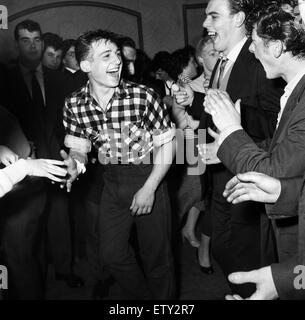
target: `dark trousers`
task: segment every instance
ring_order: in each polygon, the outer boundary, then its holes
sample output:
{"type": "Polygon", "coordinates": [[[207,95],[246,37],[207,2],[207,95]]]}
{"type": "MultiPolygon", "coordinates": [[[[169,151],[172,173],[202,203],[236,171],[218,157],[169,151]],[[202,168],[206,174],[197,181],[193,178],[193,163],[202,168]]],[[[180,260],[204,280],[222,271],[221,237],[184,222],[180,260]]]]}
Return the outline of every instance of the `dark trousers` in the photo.
{"type": "Polygon", "coordinates": [[[100,210],[103,210],[103,207],[91,201],[86,201],[84,205],[87,222],[87,226],[86,249],[86,254],[92,276],[95,281],[105,281],[110,278],[110,274],[108,270],[104,268],[101,259],[99,259],[99,233],[98,231],[100,210]]]}
{"type": "Polygon", "coordinates": [[[44,239],[46,224],[46,216],[44,212],[46,201],[46,191],[42,189],[34,190],[35,188],[25,182],[23,190],[12,191],[5,199],[1,200],[1,244],[3,263],[8,269],[8,292],[5,292],[8,299],[21,300],[43,299],[45,296],[45,244],[44,239]]]}
{"type": "MultiPolygon", "coordinates": [[[[236,205],[230,205],[222,195],[226,182],[232,177],[231,173],[221,166],[216,166],[213,170],[213,186],[211,206],[212,224],[212,254],[218,262],[223,271],[226,276],[232,272],[253,270],[262,267],[262,262],[268,261],[273,262],[268,257],[262,258],[263,254],[269,254],[268,251],[262,253],[263,246],[261,242],[262,238],[266,238],[261,236],[261,214],[264,214],[264,208],[262,204],[251,202],[247,202],[236,205]]],[[[229,283],[233,292],[245,297],[249,297],[255,290],[254,284],[234,285],[229,283]]]]}
{"type": "Polygon", "coordinates": [[[104,180],[104,188],[102,197],[99,224],[100,254],[102,262],[119,284],[126,299],[170,299],[174,297],[174,278],[173,261],[170,240],[170,210],[169,199],[165,182],[160,184],[155,194],[155,201],[151,214],[135,217],[131,215],[130,207],[135,194],[144,184],[151,172],[152,165],[142,165],[109,165],[105,167],[104,180]],[[139,253],[143,265],[144,273],[139,266],[132,248],[129,242],[132,225],[136,225],[139,253]]]}
{"type": "Polygon", "coordinates": [[[62,274],[70,274],[72,267],[72,255],[71,226],[69,211],[68,195],[65,189],[60,189],[58,185],[49,185],[48,194],[48,204],[47,209],[48,213],[48,249],[56,272],[62,274]]]}

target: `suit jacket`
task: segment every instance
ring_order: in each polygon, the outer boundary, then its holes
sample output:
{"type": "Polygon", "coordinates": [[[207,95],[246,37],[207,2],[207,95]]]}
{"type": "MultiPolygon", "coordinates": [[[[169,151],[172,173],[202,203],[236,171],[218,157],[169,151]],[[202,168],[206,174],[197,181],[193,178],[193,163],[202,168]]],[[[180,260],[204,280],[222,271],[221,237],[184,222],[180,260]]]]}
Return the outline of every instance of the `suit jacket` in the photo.
{"type": "MultiPolygon", "coordinates": [[[[277,178],[286,178],[298,176],[303,174],[305,170],[305,130],[305,111],[304,107],[305,99],[305,75],[293,91],[288,100],[282,115],[281,120],[272,140],[266,141],[261,148],[255,144],[253,140],[242,130],[237,131],[230,135],[222,144],[219,149],[218,154],[219,159],[234,173],[240,172],[253,171],[261,172],[277,178]],[[265,149],[268,145],[269,149],[265,149]]],[[[297,231],[297,216],[297,211],[291,211],[289,215],[283,213],[280,207],[279,211],[268,216],[273,219],[278,219],[273,222],[277,235],[278,245],[280,261],[296,253],[297,231]]]]}
{"type": "Polygon", "coordinates": [[[16,116],[20,123],[22,128],[27,136],[28,140],[33,141],[37,148],[36,152],[38,157],[48,157],[60,159],[59,153],[60,149],[63,144],[64,134],[64,128],[62,123],[64,102],[65,98],[71,91],[71,86],[70,82],[65,75],[59,72],[43,67],[43,76],[44,80],[46,105],[45,110],[42,110],[40,115],[43,123],[37,131],[37,119],[35,115],[36,110],[34,110],[32,99],[24,80],[19,66],[15,65],[8,70],[8,107],[16,116]]]}
{"type": "Polygon", "coordinates": [[[300,81],[292,93],[288,100],[278,127],[272,140],[267,140],[262,147],[256,145],[252,139],[248,136],[244,130],[238,130],[225,139],[218,151],[218,156],[225,165],[230,170],[234,173],[253,171],[261,172],[277,178],[287,178],[302,175],[305,171],[305,110],[304,106],[305,102],[305,75],[300,81]]]}
{"type": "Polygon", "coordinates": [[[294,286],[294,282],[297,275],[294,272],[295,267],[299,265],[305,266],[305,182],[305,177],[300,176],[295,178],[281,179],[281,194],[277,202],[273,205],[267,205],[267,211],[270,215],[277,214],[279,211],[288,216],[292,214],[292,212],[298,212],[299,221],[298,236],[298,251],[297,255],[290,259],[279,264],[273,264],[271,267],[273,279],[280,299],[305,299],[305,289],[297,290],[294,286]]]}

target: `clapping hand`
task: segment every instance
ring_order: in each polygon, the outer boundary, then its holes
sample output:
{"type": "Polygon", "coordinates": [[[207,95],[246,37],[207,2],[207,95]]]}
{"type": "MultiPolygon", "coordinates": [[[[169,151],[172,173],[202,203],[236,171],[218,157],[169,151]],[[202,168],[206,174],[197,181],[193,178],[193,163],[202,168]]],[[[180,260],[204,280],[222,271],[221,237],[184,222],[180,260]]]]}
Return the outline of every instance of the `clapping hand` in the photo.
{"type": "Polygon", "coordinates": [[[232,202],[234,204],[240,203],[246,201],[253,201],[267,203],[275,203],[277,200],[281,192],[281,184],[279,180],[261,173],[253,172],[247,172],[249,173],[239,174],[231,179],[226,185],[223,195],[226,197],[228,202],[232,202]]]}
{"type": "Polygon", "coordinates": [[[234,104],[227,93],[223,91],[211,89],[207,93],[204,103],[205,111],[211,115],[214,123],[220,132],[222,132],[227,128],[232,126],[241,124],[240,109],[240,104],[241,100],[240,99],[234,104]]]}
{"type": "Polygon", "coordinates": [[[217,153],[219,148],[219,144],[218,142],[219,138],[219,134],[211,129],[212,128],[208,128],[208,133],[215,139],[214,142],[207,144],[199,144],[197,147],[200,155],[202,159],[202,162],[208,165],[215,164],[217,164],[221,162],[217,156],[217,153]]]}

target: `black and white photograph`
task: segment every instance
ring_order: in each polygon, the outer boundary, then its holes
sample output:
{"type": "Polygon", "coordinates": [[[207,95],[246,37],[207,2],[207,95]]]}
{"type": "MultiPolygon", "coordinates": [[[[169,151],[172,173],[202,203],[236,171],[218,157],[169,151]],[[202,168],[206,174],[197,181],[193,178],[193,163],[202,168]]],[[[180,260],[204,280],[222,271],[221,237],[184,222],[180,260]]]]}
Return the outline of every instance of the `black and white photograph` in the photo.
{"type": "Polygon", "coordinates": [[[305,300],[305,0],[30,0],[0,0],[0,301],[81,301],[101,303],[106,319],[177,317],[184,319],[205,314],[205,303],[216,300],[230,306],[233,300],[305,300]]]}

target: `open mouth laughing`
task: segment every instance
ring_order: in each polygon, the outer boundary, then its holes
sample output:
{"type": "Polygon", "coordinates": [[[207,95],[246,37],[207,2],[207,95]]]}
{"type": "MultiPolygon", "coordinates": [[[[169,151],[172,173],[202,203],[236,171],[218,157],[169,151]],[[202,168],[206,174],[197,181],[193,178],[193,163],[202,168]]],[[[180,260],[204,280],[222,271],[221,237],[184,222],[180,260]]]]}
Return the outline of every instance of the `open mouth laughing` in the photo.
{"type": "Polygon", "coordinates": [[[209,31],[208,34],[213,41],[215,41],[216,37],[217,37],[217,33],[213,31],[209,31]]]}
{"type": "Polygon", "coordinates": [[[117,68],[113,68],[107,71],[107,75],[108,74],[113,77],[115,78],[119,78],[120,76],[120,67],[115,67],[117,68]]]}

